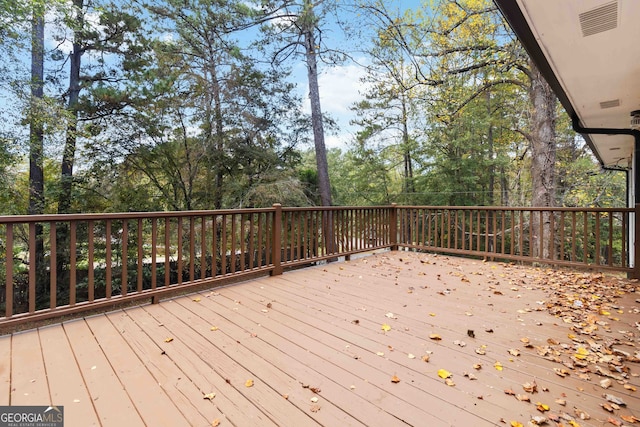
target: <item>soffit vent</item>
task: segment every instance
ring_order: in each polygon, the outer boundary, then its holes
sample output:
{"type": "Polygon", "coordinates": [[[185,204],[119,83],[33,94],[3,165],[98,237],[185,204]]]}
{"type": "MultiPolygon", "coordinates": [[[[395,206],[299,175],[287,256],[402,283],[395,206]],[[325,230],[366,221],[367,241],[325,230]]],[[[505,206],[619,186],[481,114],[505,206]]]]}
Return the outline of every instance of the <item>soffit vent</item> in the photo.
{"type": "Polygon", "coordinates": [[[585,37],[617,28],[618,22],[618,1],[614,1],[586,12],[580,14],[579,17],[583,37],[585,37]]]}
{"type": "Polygon", "coordinates": [[[620,100],[618,99],[614,99],[616,100],[612,100],[600,102],[600,108],[603,109],[612,108],[620,106],[620,100]]]}

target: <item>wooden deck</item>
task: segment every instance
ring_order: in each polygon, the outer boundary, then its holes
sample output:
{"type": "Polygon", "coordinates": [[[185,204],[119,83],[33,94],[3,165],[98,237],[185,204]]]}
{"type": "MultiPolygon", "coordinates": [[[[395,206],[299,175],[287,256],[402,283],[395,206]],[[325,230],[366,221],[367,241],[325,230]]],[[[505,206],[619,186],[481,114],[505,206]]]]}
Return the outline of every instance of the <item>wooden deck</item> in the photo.
{"type": "Polygon", "coordinates": [[[608,424],[608,417],[631,426],[632,416],[640,417],[640,365],[633,360],[640,332],[640,293],[625,293],[614,303],[600,304],[593,330],[563,314],[558,288],[539,285],[534,269],[441,256],[403,252],[387,252],[347,262],[327,264],[169,300],[158,304],[126,309],[0,337],[0,405],[64,405],[66,426],[239,426],[509,426],[513,420],[526,425],[533,415],[549,418],[548,425],[602,426],[608,424]],[[622,366],[595,351],[599,344],[611,349],[612,342],[630,355],[622,366]],[[626,404],[610,413],[603,409],[606,393],[622,398],[626,404]],[[611,388],[602,389],[596,365],[613,377],[611,388]],[[449,386],[437,373],[442,369],[452,373],[449,386]],[[523,390],[524,383],[536,384],[537,392],[523,390]],[[583,359],[575,357],[581,347],[590,351],[583,359]],[[505,390],[531,398],[522,402],[505,390]],[[538,411],[536,403],[550,406],[550,411],[538,411]],[[580,419],[580,412],[589,414],[589,419],[580,419]],[[570,375],[560,377],[562,368],[570,375]]]}

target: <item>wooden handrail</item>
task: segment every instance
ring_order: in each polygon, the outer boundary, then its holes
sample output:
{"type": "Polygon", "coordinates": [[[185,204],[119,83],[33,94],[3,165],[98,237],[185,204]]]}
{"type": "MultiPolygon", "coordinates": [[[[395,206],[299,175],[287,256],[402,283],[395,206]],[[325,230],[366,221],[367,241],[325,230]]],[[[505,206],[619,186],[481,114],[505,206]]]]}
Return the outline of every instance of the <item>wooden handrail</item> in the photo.
{"type": "Polygon", "coordinates": [[[0,216],[0,315],[0,326],[43,319],[147,299],[157,302],[170,293],[258,274],[281,274],[286,269],[379,249],[421,250],[493,259],[618,271],[640,276],[637,248],[629,243],[633,237],[640,242],[640,227],[632,227],[639,217],[640,205],[633,208],[556,208],[445,206],[313,207],[284,207],[275,203],[271,208],[212,210],[177,212],[0,216]]]}

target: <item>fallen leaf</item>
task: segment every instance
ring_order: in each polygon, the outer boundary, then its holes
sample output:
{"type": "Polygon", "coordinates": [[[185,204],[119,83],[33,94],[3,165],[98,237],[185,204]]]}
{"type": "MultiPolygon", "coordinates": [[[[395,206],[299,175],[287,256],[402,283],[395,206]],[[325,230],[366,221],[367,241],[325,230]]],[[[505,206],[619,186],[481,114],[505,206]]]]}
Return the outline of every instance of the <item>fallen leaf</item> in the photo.
{"type": "Polygon", "coordinates": [[[514,396],[517,394],[511,389],[505,389],[504,392],[505,394],[514,396]]]}
{"type": "Polygon", "coordinates": [[[618,420],[611,417],[608,417],[607,422],[611,424],[619,427],[622,426],[622,422],[618,420]]]}
{"type": "Polygon", "coordinates": [[[515,397],[517,400],[526,402],[530,402],[530,397],[527,395],[517,394],[515,397]]]}
{"type": "Polygon", "coordinates": [[[621,415],[620,417],[625,421],[631,423],[635,423],[640,422],[640,418],[630,415],[621,415]]]}
{"type": "Polygon", "coordinates": [[[452,374],[448,371],[444,369],[439,369],[437,372],[438,376],[443,379],[449,378],[451,375],[452,374]]]}
{"type": "Polygon", "coordinates": [[[163,341],[167,343],[174,341],[173,340],[173,338],[169,337],[170,338],[167,338],[163,341]]]}
{"type": "Polygon", "coordinates": [[[636,387],[633,386],[629,384],[624,384],[623,388],[624,387],[627,390],[634,392],[637,390],[636,387]]]}
{"type": "Polygon", "coordinates": [[[538,402],[536,404],[536,409],[541,412],[549,411],[550,407],[548,405],[538,402]]]}
{"type": "Polygon", "coordinates": [[[391,378],[391,382],[394,383],[399,383],[400,381],[400,379],[395,375],[391,378]]]}
{"type": "Polygon", "coordinates": [[[319,405],[315,404],[311,406],[310,411],[316,413],[322,408],[319,405]]]}
{"type": "Polygon", "coordinates": [[[479,370],[483,367],[482,366],[480,363],[477,363],[473,365],[473,367],[474,369],[479,370]]]}
{"type": "Polygon", "coordinates": [[[537,388],[537,384],[534,380],[532,383],[529,382],[522,384],[523,390],[529,393],[535,393],[538,391],[537,388]]]}
{"type": "Polygon", "coordinates": [[[567,370],[559,368],[553,368],[554,372],[559,376],[564,378],[565,377],[571,374],[567,371],[567,370]]]}
{"type": "Polygon", "coordinates": [[[584,411],[577,408],[574,408],[574,413],[579,419],[584,420],[588,420],[591,418],[589,414],[584,411]]]}
{"type": "Polygon", "coordinates": [[[382,323],[381,329],[386,332],[391,330],[391,326],[385,323],[383,325],[382,323]]]}
{"type": "Polygon", "coordinates": [[[215,399],[216,393],[212,392],[210,393],[206,394],[202,397],[205,399],[207,399],[211,401],[214,397],[215,399]]]}
{"type": "Polygon", "coordinates": [[[254,383],[252,379],[248,379],[245,383],[245,387],[251,387],[255,384],[254,383]]]}
{"type": "Polygon", "coordinates": [[[617,405],[626,406],[626,403],[620,398],[616,396],[609,394],[605,394],[604,397],[609,402],[617,404],[617,405]]]}
{"type": "Polygon", "coordinates": [[[309,400],[313,403],[317,403],[319,401],[318,397],[313,397],[309,400]]]}
{"type": "Polygon", "coordinates": [[[376,355],[381,357],[385,355],[384,354],[383,352],[377,352],[376,355]]]}
{"type": "Polygon", "coordinates": [[[201,300],[201,298],[199,297],[197,297],[192,300],[195,302],[200,302],[201,300]]]}
{"type": "Polygon", "coordinates": [[[455,386],[455,385],[454,381],[450,378],[446,378],[445,380],[445,384],[449,386],[455,386]]]}
{"type": "Polygon", "coordinates": [[[523,424],[517,421],[510,421],[510,426],[513,427],[523,427],[523,424]]]}
{"type": "Polygon", "coordinates": [[[410,353],[408,355],[409,360],[410,359],[415,359],[416,357],[416,356],[410,353]]]}
{"type": "Polygon", "coordinates": [[[516,349],[509,349],[508,352],[510,355],[515,356],[520,356],[520,351],[516,349]]]}
{"type": "Polygon", "coordinates": [[[397,319],[397,317],[391,312],[389,312],[385,314],[386,317],[392,319],[397,319]]]}
{"type": "Polygon", "coordinates": [[[423,355],[421,359],[425,362],[429,362],[429,360],[430,356],[428,355],[423,355]]]}
{"type": "Polygon", "coordinates": [[[430,339],[435,340],[437,341],[442,339],[440,335],[436,334],[430,334],[429,337],[430,339]]]}
{"type": "Polygon", "coordinates": [[[498,361],[496,361],[494,365],[494,368],[499,371],[502,371],[503,369],[503,368],[502,364],[498,361]]]}
{"type": "Polygon", "coordinates": [[[212,331],[217,331],[220,329],[216,326],[213,326],[209,329],[212,331]]]}
{"type": "Polygon", "coordinates": [[[541,425],[546,424],[547,420],[547,418],[542,416],[537,415],[531,417],[531,423],[535,425],[541,425]]]}
{"type": "Polygon", "coordinates": [[[586,348],[582,347],[579,347],[574,355],[575,358],[582,360],[586,358],[589,354],[589,352],[586,348]]]}
{"type": "Polygon", "coordinates": [[[219,419],[214,419],[212,422],[212,427],[218,427],[220,424],[221,423],[219,419]]]}

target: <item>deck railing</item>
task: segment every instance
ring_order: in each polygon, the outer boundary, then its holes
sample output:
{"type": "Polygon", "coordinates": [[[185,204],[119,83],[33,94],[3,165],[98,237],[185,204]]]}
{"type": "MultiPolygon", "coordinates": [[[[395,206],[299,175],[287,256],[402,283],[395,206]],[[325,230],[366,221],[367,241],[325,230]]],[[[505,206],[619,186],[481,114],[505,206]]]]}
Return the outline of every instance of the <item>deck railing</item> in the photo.
{"type": "Polygon", "coordinates": [[[490,207],[398,207],[399,226],[398,245],[409,248],[461,255],[469,255],[504,260],[510,260],[576,267],[596,268],[602,270],[632,272],[628,239],[633,210],[629,208],[606,209],[602,208],[552,208],[490,207]]]}
{"type": "Polygon", "coordinates": [[[145,299],[155,301],[169,293],[255,274],[280,274],[285,269],[384,248],[431,251],[461,255],[632,272],[628,239],[632,209],[561,209],[462,207],[343,207],[285,208],[275,204],[272,208],[206,211],[102,214],[16,216],[0,216],[0,326],[43,319],[145,299]]]}

